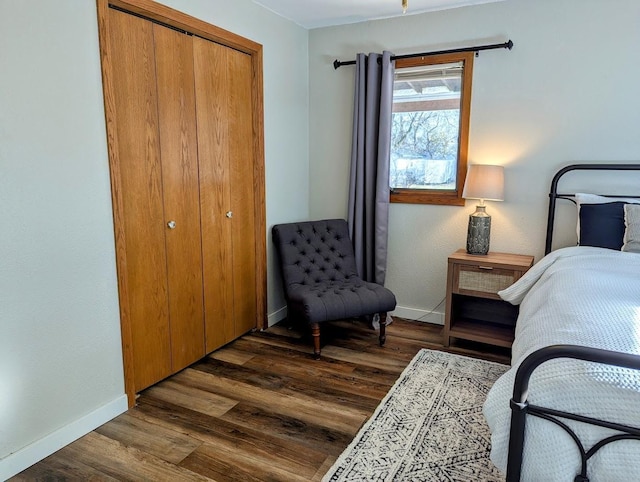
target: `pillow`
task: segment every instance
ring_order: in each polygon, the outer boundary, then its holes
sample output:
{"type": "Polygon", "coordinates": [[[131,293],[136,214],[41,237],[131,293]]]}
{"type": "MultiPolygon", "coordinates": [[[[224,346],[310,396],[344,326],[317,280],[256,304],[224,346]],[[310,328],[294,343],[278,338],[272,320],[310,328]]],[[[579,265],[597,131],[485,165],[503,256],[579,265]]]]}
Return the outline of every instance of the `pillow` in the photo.
{"type": "Polygon", "coordinates": [[[579,214],[580,228],[579,246],[592,246],[620,250],[623,244],[623,239],[625,235],[625,202],[611,202],[613,203],[595,204],[582,204],[579,214]]]}
{"type": "Polygon", "coordinates": [[[578,244],[580,244],[580,217],[579,215],[582,204],[601,204],[614,202],[618,201],[628,203],[640,204],[640,199],[636,198],[617,198],[585,193],[576,193],[574,197],[578,211],[578,218],[576,230],[578,240],[578,244]]]}
{"type": "Polygon", "coordinates": [[[625,231],[623,241],[622,251],[640,253],[640,205],[635,204],[626,204],[624,207],[624,211],[625,231]]]}

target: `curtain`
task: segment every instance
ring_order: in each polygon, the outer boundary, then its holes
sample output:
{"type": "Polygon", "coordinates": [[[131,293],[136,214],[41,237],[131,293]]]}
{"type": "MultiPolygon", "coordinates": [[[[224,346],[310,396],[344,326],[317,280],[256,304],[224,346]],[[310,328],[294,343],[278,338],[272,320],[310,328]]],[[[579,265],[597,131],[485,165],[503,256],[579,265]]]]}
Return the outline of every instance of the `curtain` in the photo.
{"type": "Polygon", "coordinates": [[[357,267],[360,275],[364,280],[384,285],[386,272],[387,254],[389,199],[389,172],[394,72],[394,63],[390,59],[393,53],[384,51],[382,55],[374,53],[367,55],[361,53],[356,56],[355,94],[352,150],[349,193],[348,218],[349,229],[355,252],[357,267]]]}

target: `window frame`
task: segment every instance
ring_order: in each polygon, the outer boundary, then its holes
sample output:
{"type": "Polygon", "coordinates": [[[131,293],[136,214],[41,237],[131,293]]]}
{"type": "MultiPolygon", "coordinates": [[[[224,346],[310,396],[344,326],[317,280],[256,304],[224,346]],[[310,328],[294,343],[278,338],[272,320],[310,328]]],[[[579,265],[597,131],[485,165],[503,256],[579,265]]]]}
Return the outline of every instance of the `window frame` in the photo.
{"type": "Polygon", "coordinates": [[[463,206],[465,201],[462,195],[467,169],[469,126],[471,103],[472,80],[474,52],[460,52],[410,58],[396,60],[395,68],[399,69],[419,66],[459,62],[463,62],[463,70],[460,103],[460,118],[456,186],[455,190],[414,189],[404,188],[390,188],[390,202],[395,203],[422,204],[449,205],[463,206]]]}

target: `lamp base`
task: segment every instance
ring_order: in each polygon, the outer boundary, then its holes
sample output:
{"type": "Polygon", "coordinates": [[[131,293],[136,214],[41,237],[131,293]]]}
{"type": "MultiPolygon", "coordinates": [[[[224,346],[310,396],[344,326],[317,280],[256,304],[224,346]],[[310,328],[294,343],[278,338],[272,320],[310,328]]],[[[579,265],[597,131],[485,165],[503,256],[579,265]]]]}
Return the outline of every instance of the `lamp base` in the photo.
{"type": "Polygon", "coordinates": [[[487,214],[484,205],[478,205],[475,212],[469,215],[469,219],[466,249],[468,254],[481,255],[487,255],[489,251],[491,220],[491,216],[487,214]]]}

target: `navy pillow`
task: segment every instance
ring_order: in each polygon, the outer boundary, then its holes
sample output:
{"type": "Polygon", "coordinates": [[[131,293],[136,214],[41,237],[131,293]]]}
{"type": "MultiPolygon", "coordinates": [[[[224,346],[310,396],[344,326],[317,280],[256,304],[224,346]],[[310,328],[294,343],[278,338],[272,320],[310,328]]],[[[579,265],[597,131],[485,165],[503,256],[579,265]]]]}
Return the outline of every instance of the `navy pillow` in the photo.
{"type": "Polygon", "coordinates": [[[580,246],[592,246],[620,250],[624,242],[625,225],[624,216],[624,202],[611,202],[613,203],[595,204],[582,204],[580,207],[580,246]]]}

